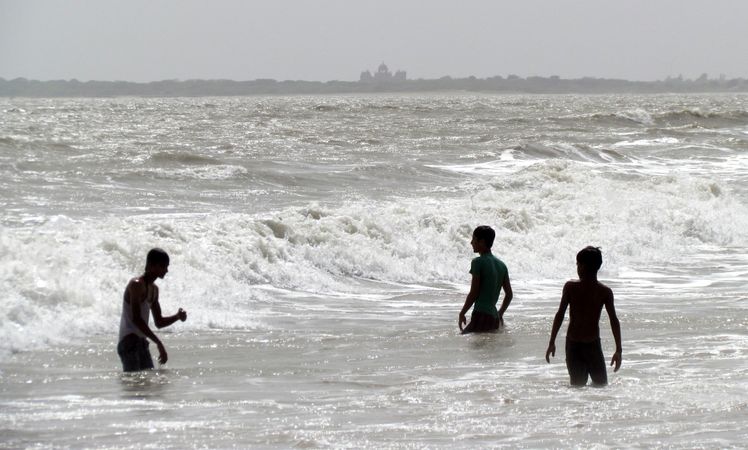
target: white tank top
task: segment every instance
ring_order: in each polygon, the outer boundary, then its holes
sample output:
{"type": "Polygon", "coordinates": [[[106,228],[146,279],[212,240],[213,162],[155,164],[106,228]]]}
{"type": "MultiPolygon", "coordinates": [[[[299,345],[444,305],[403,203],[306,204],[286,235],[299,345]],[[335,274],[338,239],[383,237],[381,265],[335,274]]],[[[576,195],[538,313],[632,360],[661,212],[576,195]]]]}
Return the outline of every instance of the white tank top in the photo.
{"type": "MultiPolygon", "coordinates": [[[[133,323],[132,310],[128,297],[128,293],[126,288],[123,298],[123,304],[122,311],[119,334],[119,341],[129,334],[135,334],[141,337],[145,337],[141,330],[133,323]]],[[[146,297],[144,301],[140,303],[140,315],[143,321],[148,325],[150,316],[150,309],[156,295],[157,289],[156,285],[150,284],[152,285],[146,285],[146,297]]]]}

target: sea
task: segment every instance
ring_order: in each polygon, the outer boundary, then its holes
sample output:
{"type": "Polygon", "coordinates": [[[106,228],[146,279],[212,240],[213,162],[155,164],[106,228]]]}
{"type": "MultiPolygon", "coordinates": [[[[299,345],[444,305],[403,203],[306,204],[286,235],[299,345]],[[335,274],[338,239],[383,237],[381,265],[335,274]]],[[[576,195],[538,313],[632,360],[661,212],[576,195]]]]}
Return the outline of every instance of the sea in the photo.
{"type": "MultiPolygon", "coordinates": [[[[210,449],[635,448],[748,448],[748,94],[593,95],[498,95],[454,92],[429,94],[156,98],[1,98],[0,110],[0,448],[210,449]],[[589,244],[600,247],[604,257],[599,279],[613,290],[623,338],[623,365],[606,387],[570,388],[563,350],[568,314],[557,340],[557,353],[548,364],[544,355],[564,282],[576,278],[575,253],[589,244]],[[147,250],[160,246],[172,256],[168,275],[157,282],[165,315],[184,307],[188,320],[157,331],[168,351],[169,362],[151,371],[123,375],[116,348],[124,287],[143,271],[147,250]],[[470,284],[471,231],[480,224],[496,229],[493,253],[507,264],[515,296],[499,333],[460,335],[457,319],[470,284]]],[[[605,311],[599,327],[607,361],[615,347],[605,311]]]]}

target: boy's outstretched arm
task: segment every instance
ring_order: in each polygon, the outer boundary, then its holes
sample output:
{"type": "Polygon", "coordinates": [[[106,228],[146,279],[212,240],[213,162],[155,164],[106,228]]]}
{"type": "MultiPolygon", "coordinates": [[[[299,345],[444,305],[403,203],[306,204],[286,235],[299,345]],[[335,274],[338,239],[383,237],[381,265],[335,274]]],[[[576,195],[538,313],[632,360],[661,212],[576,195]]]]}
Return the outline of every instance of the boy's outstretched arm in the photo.
{"type": "Polygon", "coordinates": [[[463,307],[459,314],[458,321],[458,325],[461,331],[463,330],[463,325],[466,324],[466,314],[472,306],[479,295],[480,287],[480,275],[473,275],[472,278],[470,291],[467,296],[463,307]]]}
{"type": "Polygon", "coordinates": [[[187,317],[186,312],[181,308],[179,308],[178,313],[174,315],[164,317],[162,313],[158,299],[158,292],[155,299],[152,304],[151,309],[156,327],[160,329],[168,326],[172,324],[178,320],[185,321],[187,317]]]}
{"type": "Polygon", "coordinates": [[[608,315],[616,346],[616,350],[611,360],[611,366],[614,366],[614,372],[616,372],[620,369],[622,361],[622,341],[621,336],[620,323],[615,310],[612,290],[609,290],[609,295],[607,296],[604,304],[608,315]]]}
{"type": "Polygon", "coordinates": [[[563,287],[562,298],[558,310],[554,318],[549,344],[545,356],[547,362],[550,363],[550,356],[555,356],[555,340],[563,322],[566,310],[568,306],[568,284],[563,287]]]}
{"type": "Polygon", "coordinates": [[[504,292],[504,298],[501,306],[498,312],[499,323],[503,325],[503,315],[508,308],[513,298],[513,293],[509,277],[508,273],[502,285],[504,292]]]}

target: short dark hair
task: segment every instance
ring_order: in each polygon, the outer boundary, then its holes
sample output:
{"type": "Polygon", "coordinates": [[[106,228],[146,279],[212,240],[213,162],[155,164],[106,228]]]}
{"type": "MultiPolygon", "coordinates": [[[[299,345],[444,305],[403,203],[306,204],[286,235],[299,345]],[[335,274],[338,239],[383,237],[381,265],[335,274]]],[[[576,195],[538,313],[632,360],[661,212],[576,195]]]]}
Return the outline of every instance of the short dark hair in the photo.
{"type": "Polygon", "coordinates": [[[588,246],[583,249],[577,253],[576,257],[577,263],[582,265],[589,270],[596,272],[598,271],[602,264],[602,256],[601,251],[599,247],[588,246]]]}
{"type": "Polygon", "coordinates": [[[168,265],[170,261],[169,255],[161,248],[152,248],[147,255],[146,262],[146,266],[157,265],[168,265]]]}
{"type": "Polygon", "coordinates": [[[483,240],[490,249],[493,244],[495,237],[495,231],[489,226],[483,225],[475,228],[473,235],[477,240],[483,240]]]}

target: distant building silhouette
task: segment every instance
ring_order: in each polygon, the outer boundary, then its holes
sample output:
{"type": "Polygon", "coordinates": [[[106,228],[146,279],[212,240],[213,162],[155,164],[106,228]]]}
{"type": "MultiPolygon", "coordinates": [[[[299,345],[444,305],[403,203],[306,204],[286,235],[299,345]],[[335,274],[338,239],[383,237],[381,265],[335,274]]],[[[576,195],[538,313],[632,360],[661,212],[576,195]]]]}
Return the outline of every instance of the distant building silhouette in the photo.
{"type": "Polygon", "coordinates": [[[383,61],[379,66],[376,72],[372,75],[370,71],[368,70],[363,71],[360,76],[360,82],[370,83],[371,82],[392,82],[405,81],[407,76],[405,71],[399,70],[392,74],[386,64],[383,61]]]}

